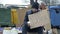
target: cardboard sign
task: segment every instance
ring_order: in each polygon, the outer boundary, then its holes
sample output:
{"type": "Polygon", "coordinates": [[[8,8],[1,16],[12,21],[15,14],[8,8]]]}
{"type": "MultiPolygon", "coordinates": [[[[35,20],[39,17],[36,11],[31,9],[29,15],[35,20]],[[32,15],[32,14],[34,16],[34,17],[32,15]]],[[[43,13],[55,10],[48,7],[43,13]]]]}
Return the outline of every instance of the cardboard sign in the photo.
{"type": "Polygon", "coordinates": [[[31,22],[30,25],[31,30],[32,28],[36,28],[42,26],[44,26],[47,30],[51,29],[50,21],[49,12],[47,9],[46,10],[42,10],[36,13],[29,15],[29,21],[31,22]]]}

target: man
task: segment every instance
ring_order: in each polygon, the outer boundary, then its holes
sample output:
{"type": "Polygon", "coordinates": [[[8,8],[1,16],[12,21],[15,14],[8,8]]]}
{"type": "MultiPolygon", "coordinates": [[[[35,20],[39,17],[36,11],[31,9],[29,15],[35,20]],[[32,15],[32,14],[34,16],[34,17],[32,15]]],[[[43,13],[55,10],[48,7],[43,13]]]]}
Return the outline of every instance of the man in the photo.
{"type": "Polygon", "coordinates": [[[43,34],[43,27],[41,26],[37,28],[33,29],[30,29],[30,27],[27,22],[29,21],[28,16],[28,15],[33,14],[37,12],[38,12],[39,5],[36,1],[34,4],[33,2],[32,9],[26,12],[26,15],[24,21],[24,25],[22,29],[22,31],[23,29],[22,34],[27,34],[28,30],[30,32],[38,32],[38,34],[43,34]]]}
{"type": "MultiPolygon", "coordinates": [[[[43,10],[49,11],[50,14],[50,10],[43,1],[40,3],[39,4],[40,8],[39,6],[41,12],[42,9],[43,10]]],[[[52,30],[50,29],[51,25],[52,24],[46,25],[50,27],[46,29],[46,34],[52,34],[52,30]],[[49,29],[49,30],[48,31],[48,29],[49,29]]]]}
{"type": "Polygon", "coordinates": [[[38,1],[40,10],[44,10],[48,8],[47,7],[45,3],[46,2],[41,1],[40,4],[38,1]]]}

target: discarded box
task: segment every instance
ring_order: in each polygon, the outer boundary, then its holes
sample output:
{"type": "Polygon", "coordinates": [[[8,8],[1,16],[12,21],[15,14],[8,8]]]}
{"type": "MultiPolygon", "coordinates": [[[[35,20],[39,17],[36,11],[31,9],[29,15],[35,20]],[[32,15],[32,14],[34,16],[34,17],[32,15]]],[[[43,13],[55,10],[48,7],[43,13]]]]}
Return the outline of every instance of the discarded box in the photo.
{"type": "Polygon", "coordinates": [[[50,20],[49,12],[47,8],[46,10],[43,10],[39,12],[32,14],[28,16],[29,18],[30,23],[31,21],[30,26],[31,29],[36,28],[41,26],[45,26],[43,27],[47,30],[51,29],[50,20]]]}

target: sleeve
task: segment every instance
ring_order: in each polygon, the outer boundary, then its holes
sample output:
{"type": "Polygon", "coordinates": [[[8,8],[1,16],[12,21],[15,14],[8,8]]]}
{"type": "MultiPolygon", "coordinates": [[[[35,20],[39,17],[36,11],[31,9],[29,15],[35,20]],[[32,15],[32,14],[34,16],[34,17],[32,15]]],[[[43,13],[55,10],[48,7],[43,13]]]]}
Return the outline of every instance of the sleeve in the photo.
{"type": "Polygon", "coordinates": [[[28,17],[28,13],[27,11],[24,19],[24,24],[28,25],[27,24],[28,20],[29,22],[28,17]]]}

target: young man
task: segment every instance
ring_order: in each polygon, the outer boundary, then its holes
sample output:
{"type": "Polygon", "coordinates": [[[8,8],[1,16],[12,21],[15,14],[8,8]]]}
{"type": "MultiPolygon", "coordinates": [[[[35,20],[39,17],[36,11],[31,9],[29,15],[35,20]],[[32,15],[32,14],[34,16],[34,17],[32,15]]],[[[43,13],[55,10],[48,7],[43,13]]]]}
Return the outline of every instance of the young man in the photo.
{"type": "Polygon", "coordinates": [[[32,9],[26,12],[26,15],[24,21],[24,25],[22,29],[22,31],[23,29],[22,34],[27,34],[28,30],[30,32],[35,32],[33,31],[38,32],[38,34],[43,34],[43,27],[42,26],[34,29],[30,29],[30,27],[27,22],[29,21],[28,16],[28,15],[33,14],[37,12],[38,12],[39,5],[36,1],[34,4],[33,2],[32,9]]]}

